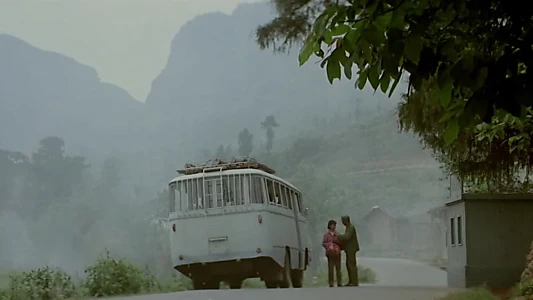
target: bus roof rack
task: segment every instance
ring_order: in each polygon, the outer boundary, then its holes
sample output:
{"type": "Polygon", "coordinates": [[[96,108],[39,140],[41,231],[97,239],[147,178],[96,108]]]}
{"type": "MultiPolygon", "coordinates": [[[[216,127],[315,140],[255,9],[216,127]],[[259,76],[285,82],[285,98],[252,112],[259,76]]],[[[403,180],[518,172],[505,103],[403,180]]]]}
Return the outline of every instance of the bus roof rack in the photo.
{"type": "Polygon", "coordinates": [[[238,169],[256,169],[264,171],[270,174],[275,174],[275,170],[274,170],[266,165],[259,162],[253,158],[247,157],[242,158],[234,158],[228,161],[217,159],[209,160],[206,162],[198,164],[190,163],[186,163],[183,170],[176,170],[180,174],[189,175],[193,174],[227,170],[238,169]]]}

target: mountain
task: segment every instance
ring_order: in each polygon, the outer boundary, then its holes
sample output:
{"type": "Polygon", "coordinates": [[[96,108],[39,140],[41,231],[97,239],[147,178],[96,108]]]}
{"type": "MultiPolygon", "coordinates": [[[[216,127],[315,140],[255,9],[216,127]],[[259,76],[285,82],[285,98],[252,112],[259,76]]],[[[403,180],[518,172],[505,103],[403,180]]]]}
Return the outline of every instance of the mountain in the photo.
{"type": "Polygon", "coordinates": [[[0,144],[5,147],[19,151],[29,152],[35,150],[37,141],[44,137],[52,135],[64,138],[70,150],[76,152],[90,152],[123,148],[134,142],[133,133],[139,130],[138,120],[142,113],[143,104],[136,100],[121,88],[101,81],[95,69],[79,63],[73,59],[57,53],[42,50],[10,35],[0,34],[0,144]]]}
{"type": "Polygon", "coordinates": [[[146,102],[149,108],[167,116],[167,122],[173,130],[169,135],[179,140],[182,148],[212,147],[223,142],[234,141],[238,132],[247,126],[254,134],[262,134],[260,126],[265,117],[273,114],[280,125],[279,134],[287,136],[307,126],[305,120],[314,115],[329,117],[336,113],[355,110],[357,98],[362,99],[361,105],[375,107],[378,101],[383,101],[383,107],[396,105],[397,101],[388,99],[382,94],[371,90],[359,91],[355,90],[353,81],[344,80],[331,85],[327,82],[324,70],[312,62],[302,67],[298,67],[297,48],[288,54],[275,54],[270,50],[261,51],[255,41],[254,31],[257,26],[267,22],[272,18],[270,5],[264,3],[242,4],[230,15],[219,13],[211,13],[199,16],[182,26],[172,42],[167,65],[154,81],[146,102]]]}

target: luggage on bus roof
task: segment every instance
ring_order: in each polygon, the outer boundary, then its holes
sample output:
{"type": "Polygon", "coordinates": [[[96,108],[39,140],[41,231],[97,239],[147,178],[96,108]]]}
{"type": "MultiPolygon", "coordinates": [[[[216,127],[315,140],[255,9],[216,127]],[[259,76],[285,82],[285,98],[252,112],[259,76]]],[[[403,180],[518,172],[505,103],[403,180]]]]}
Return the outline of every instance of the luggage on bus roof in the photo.
{"type": "Polygon", "coordinates": [[[177,170],[178,173],[186,175],[197,174],[197,173],[219,171],[235,169],[256,169],[264,171],[270,174],[275,174],[275,170],[274,170],[266,165],[258,162],[258,161],[252,158],[234,158],[229,161],[226,161],[219,159],[210,160],[204,163],[198,164],[186,163],[183,170],[177,170]]]}

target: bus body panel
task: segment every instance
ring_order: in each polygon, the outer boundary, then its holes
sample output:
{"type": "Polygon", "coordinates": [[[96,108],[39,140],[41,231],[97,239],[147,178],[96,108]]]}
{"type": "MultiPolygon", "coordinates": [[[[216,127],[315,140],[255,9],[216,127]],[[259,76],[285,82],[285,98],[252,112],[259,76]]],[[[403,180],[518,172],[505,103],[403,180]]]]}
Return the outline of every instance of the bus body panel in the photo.
{"type": "Polygon", "coordinates": [[[304,259],[310,256],[310,244],[306,212],[300,192],[291,184],[275,176],[259,170],[247,169],[243,170],[231,170],[206,174],[197,174],[181,176],[170,182],[171,196],[171,212],[169,216],[170,229],[175,226],[175,230],[170,230],[170,242],[173,267],[188,276],[183,270],[189,270],[192,265],[204,267],[224,263],[224,267],[216,272],[241,273],[248,277],[258,277],[260,272],[255,269],[254,261],[258,262],[263,259],[270,259],[280,268],[284,266],[286,249],[290,252],[291,269],[305,270],[309,261],[304,259]],[[239,271],[237,267],[239,263],[252,268],[247,271],[239,271]],[[252,263],[240,263],[245,260],[252,263]]]}
{"type": "Polygon", "coordinates": [[[261,238],[267,235],[268,228],[258,222],[258,216],[263,211],[242,210],[235,209],[224,214],[204,214],[195,218],[177,218],[169,221],[176,224],[176,232],[170,232],[172,255],[172,260],[174,263],[174,267],[187,264],[212,262],[230,260],[252,258],[269,255],[269,240],[261,238]],[[261,253],[258,253],[257,249],[261,249],[261,253]],[[182,256],[181,260],[178,258],[182,256]]]}

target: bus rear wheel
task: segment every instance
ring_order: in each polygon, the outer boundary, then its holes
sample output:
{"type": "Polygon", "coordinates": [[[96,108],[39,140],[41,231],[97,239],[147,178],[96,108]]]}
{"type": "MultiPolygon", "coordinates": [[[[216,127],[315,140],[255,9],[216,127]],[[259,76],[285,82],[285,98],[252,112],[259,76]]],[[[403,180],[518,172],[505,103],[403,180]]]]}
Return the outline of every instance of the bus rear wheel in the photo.
{"type": "Polygon", "coordinates": [[[194,290],[213,289],[219,289],[220,287],[220,281],[211,279],[212,280],[203,280],[193,279],[193,288],[194,290]]]}
{"type": "Polygon", "coordinates": [[[240,289],[242,288],[243,280],[235,279],[231,279],[233,280],[228,280],[227,283],[230,289],[240,289]]]}
{"type": "Polygon", "coordinates": [[[291,282],[291,265],[290,256],[288,252],[286,252],[285,257],[284,266],[282,270],[282,273],[280,285],[281,288],[290,288],[291,282]]]}
{"type": "Polygon", "coordinates": [[[278,287],[278,282],[274,281],[265,281],[265,285],[267,289],[274,289],[278,287]]]}
{"type": "Polygon", "coordinates": [[[303,278],[304,278],[303,274],[303,270],[299,270],[297,269],[291,271],[292,286],[295,288],[299,288],[303,287],[303,278]]]}

